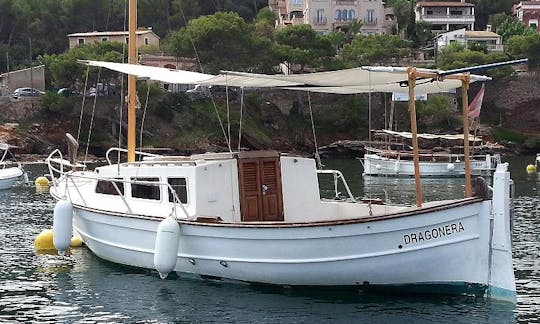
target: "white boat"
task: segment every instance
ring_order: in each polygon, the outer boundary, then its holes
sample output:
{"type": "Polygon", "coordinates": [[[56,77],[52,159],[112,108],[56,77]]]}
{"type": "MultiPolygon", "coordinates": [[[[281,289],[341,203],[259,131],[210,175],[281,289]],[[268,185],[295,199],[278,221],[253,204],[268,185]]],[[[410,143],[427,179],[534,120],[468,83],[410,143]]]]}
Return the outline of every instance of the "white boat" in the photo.
{"type": "Polygon", "coordinates": [[[9,167],[5,160],[9,151],[12,146],[4,143],[0,143],[0,151],[2,152],[2,156],[0,160],[0,190],[7,189],[11,188],[15,181],[22,177],[26,175],[21,165],[19,164],[13,167],[9,167]]]}
{"type": "MultiPolygon", "coordinates": [[[[268,151],[215,153],[186,156],[165,156],[136,152],[134,138],[128,136],[128,150],[113,148],[107,154],[108,165],[98,167],[92,171],[65,168],[61,151],[55,150],[48,159],[52,179],[51,194],[57,201],[54,212],[54,244],[61,254],[68,248],[72,229],[97,256],[115,263],[156,270],[163,277],[172,272],[194,275],[206,278],[291,286],[350,287],[367,290],[371,289],[390,288],[437,293],[471,294],[506,300],[515,301],[516,289],[512,264],[510,176],[506,162],[497,166],[491,189],[478,183],[479,195],[473,196],[468,182],[467,198],[423,202],[418,189],[416,204],[404,206],[358,202],[351,194],[341,173],[336,170],[318,170],[314,159],[268,151]],[[339,200],[320,199],[318,177],[321,173],[333,175],[336,182],[346,189],[347,197],[339,200]],[[112,162],[118,151],[127,151],[128,162],[112,162]]],[[[421,91],[430,91],[467,85],[469,79],[443,78],[439,71],[396,68],[363,68],[306,75],[269,76],[240,73],[212,76],[180,71],[106,62],[86,62],[91,64],[155,80],[196,84],[266,87],[282,86],[338,93],[353,93],[366,91],[392,91],[406,80],[421,91]],[[435,78],[435,82],[414,81],[427,75],[435,78]]],[[[130,96],[128,109],[133,112],[135,100],[130,96]]],[[[413,100],[411,116],[415,117],[413,100]]],[[[472,80],[483,79],[472,75],[472,80]]]]}
{"type": "MultiPolygon", "coordinates": [[[[366,153],[361,160],[363,167],[363,175],[368,176],[383,176],[406,177],[413,177],[415,173],[414,167],[413,154],[412,150],[381,149],[372,147],[365,147],[366,153]]],[[[419,165],[419,169],[421,177],[465,177],[465,166],[464,155],[446,152],[441,152],[425,151],[418,154],[420,160],[419,165]]],[[[501,163],[500,154],[487,154],[471,156],[469,164],[472,176],[491,176],[497,164],[501,163]]],[[[464,135],[455,135],[417,134],[418,138],[455,141],[459,139],[463,142],[464,135]]],[[[404,138],[412,138],[411,132],[399,132],[387,130],[382,130],[378,133],[404,138]]],[[[482,141],[477,137],[469,136],[469,141],[482,141]]]]}

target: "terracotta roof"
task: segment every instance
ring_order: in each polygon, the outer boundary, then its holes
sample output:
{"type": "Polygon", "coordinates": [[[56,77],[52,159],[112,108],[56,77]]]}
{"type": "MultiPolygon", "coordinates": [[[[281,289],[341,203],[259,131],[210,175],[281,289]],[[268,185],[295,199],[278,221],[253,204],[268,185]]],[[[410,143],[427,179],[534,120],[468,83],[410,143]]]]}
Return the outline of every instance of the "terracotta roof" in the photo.
{"type": "Polygon", "coordinates": [[[489,31],[465,31],[465,35],[469,37],[488,37],[497,38],[501,36],[497,34],[497,33],[489,31]]]}
{"type": "Polygon", "coordinates": [[[418,7],[474,7],[475,5],[470,3],[466,3],[458,1],[456,2],[447,1],[439,2],[432,2],[422,1],[424,2],[419,2],[415,5],[418,7]]]}

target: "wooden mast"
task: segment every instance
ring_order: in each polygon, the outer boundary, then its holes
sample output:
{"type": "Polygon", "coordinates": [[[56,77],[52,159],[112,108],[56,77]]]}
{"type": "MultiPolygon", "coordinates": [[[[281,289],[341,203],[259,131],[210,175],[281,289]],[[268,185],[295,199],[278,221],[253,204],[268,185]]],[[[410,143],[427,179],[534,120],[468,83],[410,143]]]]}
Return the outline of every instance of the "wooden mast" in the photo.
{"type": "Polygon", "coordinates": [[[465,174],[465,189],[466,197],[471,197],[472,194],[470,163],[469,138],[469,130],[468,115],[469,111],[468,94],[468,90],[470,82],[470,73],[464,73],[461,78],[462,86],[462,113],[463,123],[464,145],[464,152],[465,174]]]}
{"type": "MultiPolygon", "coordinates": [[[[128,123],[127,146],[128,151],[127,158],[128,162],[135,162],[135,149],[136,109],[136,103],[137,99],[136,88],[136,76],[128,73],[128,97],[127,101],[128,107],[128,117],[127,115],[128,123]]],[[[137,17],[137,4],[136,0],[129,0],[129,25],[128,32],[129,30],[128,39],[128,64],[137,64],[136,41],[137,17]]]]}
{"type": "Polygon", "coordinates": [[[409,105],[411,128],[413,151],[414,173],[415,177],[416,197],[416,205],[421,208],[422,200],[422,193],[420,176],[419,161],[419,154],[418,145],[417,130],[416,117],[415,98],[414,89],[416,82],[416,68],[410,66],[407,71],[408,75],[408,79],[409,93],[408,92],[409,100],[408,98],[409,105]]]}

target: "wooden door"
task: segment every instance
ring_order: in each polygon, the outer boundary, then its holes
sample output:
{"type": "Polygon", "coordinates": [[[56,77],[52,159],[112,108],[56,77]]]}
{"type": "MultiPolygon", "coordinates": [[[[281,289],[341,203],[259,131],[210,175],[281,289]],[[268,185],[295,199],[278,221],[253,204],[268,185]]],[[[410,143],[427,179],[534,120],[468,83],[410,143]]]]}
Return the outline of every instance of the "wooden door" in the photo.
{"type": "Polygon", "coordinates": [[[239,174],[240,196],[242,221],[278,221],[283,220],[283,213],[279,157],[263,157],[261,158],[239,158],[238,162],[239,166],[239,174]]]}

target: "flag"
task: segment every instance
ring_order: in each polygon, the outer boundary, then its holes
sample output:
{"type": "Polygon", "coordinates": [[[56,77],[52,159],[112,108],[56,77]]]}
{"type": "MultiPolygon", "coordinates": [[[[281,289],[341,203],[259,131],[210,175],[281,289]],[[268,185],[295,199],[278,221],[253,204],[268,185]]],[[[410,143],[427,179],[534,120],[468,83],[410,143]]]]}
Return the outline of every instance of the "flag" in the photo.
{"type": "Polygon", "coordinates": [[[469,111],[468,116],[471,118],[477,118],[479,117],[483,99],[485,90],[485,85],[483,84],[481,88],[477,94],[471,102],[469,106],[469,111]]]}

